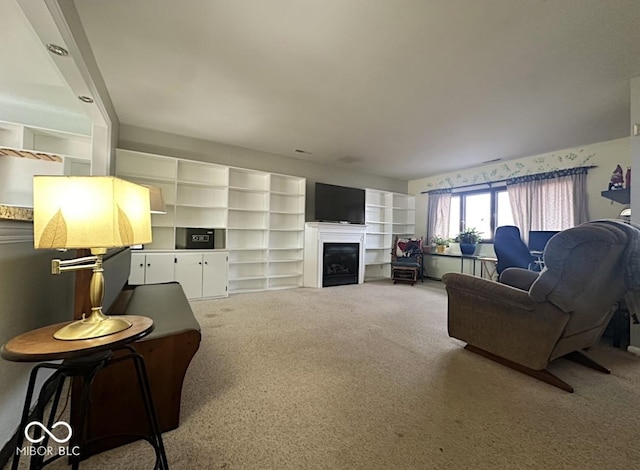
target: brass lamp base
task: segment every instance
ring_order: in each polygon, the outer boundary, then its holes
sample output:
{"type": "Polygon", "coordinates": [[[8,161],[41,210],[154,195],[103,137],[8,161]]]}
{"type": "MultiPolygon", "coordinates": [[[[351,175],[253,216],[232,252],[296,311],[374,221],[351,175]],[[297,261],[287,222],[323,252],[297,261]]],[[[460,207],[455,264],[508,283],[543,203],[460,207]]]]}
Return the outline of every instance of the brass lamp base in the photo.
{"type": "Polygon", "coordinates": [[[92,315],[88,318],[86,318],[71,323],[60,329],[53,334],[54,338],[60,340],[77,340],[97,338],[117,333],[123,331],[132,326],[132,323],[127,320],[115,317],[100,315],[103,317],[94,319],[93,317],[100,317],[97,315],[92,315]]]}

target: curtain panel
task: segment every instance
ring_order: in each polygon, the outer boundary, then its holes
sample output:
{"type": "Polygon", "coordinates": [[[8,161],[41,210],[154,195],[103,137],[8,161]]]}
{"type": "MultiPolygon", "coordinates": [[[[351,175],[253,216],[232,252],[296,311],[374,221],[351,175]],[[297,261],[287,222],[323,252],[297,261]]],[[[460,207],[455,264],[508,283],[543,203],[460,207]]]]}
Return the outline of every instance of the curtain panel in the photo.
{"type": "Polygon", "coordinates": [[[576,168],[535,175],[531,175],[507,180],[507,188],[515,224],[520,228],[521,234],[526,239],[530,230],[555,230],[559,231],[576,226],[589,220],[587,198],[586,179],[588,167],[576,168]]]}
{"type": "Polygon", "coordinates": [[[427,238],[426,243],[430,244],[434,236],[438,235],[446,238],[449,232],[451,201],[451,189],[441,189],[428,192],[429,200],[428,199],[427,230],[427,238]]]}

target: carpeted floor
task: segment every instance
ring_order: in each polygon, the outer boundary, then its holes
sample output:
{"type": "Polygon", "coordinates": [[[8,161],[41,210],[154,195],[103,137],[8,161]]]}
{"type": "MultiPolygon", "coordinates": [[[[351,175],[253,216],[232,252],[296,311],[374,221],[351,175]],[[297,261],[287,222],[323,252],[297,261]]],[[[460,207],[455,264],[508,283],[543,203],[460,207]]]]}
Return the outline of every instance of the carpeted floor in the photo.
{"type": "MultiPolygon", "coordinates": [[[[610,377],[566,360],[556,361],[550,369],[575,387],[575,393],[569,394],[464,350],[462,342],[449,338],[446,331],[446,294],[441,283],[430,281],[412,287],[383,281],[322,289],[300,289],[235,295],[225,299],[193,302],[194,311],[202,329],[202,344],[190,367],[184,384],[181,426],[163,437],[172,469],[596,469],[638,468],[640,462],[640,358],[602,343],[591,354],[612,369],[610,377]]],[[[143,441],[93,457],[82,464],[83,468],[137,469],[154,467],[150,447],[143,441]]]]}

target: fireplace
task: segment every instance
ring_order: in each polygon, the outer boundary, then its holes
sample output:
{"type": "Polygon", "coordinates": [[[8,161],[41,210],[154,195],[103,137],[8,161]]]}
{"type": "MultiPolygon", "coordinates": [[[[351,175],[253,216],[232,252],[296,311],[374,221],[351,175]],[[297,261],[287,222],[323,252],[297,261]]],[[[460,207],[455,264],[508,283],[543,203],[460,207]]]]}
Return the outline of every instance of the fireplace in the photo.
{"type": "Polygon", "coordinates": [[[303,283],[305,287],[320,288],[344,284],[360,283],[364,282],[365,255],[364,240],[366,226],[358,224],[324,223],[319,222],[306,222],[305,227],[305,236],[303,269],[304,279],[303,283]]]}
{"type": "Polygon", "coordinates": [[[359,243],[323,243],[323,266],[322,287],[326,287],[351,284],[358,284],[359,266],[359,243]]]}

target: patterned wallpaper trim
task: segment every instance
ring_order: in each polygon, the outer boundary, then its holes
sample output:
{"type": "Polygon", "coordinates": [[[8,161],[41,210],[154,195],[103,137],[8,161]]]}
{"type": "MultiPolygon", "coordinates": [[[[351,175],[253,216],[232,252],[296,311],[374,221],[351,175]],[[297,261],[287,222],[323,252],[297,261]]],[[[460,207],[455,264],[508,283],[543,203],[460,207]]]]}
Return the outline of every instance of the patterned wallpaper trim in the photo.
{"type": "Polygon", "coordinates": [[[582,167],[593,167],[592,163],[596,155],[595,151],[588,154],[583,148],[575,151],[561,152],[544,155],[526,159],[526,161],[516,161],[500,163],[443,175],[436,179],[426,182],[423,191],[428,192],[432,190],[449,188],[508,180],[513,178],[545,173],[550,173],[561,170],[582,167]]]}

